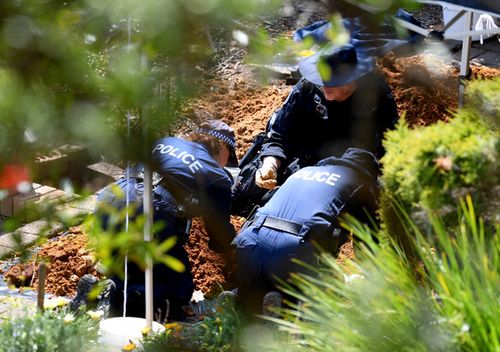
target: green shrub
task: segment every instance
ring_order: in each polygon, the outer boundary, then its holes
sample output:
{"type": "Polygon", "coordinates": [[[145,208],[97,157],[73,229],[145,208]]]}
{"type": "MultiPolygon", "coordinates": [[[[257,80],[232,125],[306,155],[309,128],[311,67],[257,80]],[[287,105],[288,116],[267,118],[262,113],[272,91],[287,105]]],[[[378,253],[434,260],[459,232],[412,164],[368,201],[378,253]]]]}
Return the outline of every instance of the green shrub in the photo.
{"type": "Polygon", "coordinates": [[[467,89],[467,94],[466,98],[467,104],[472,111],[476,111],[479,118],[491,129],[497,133],[500,132],[500,79],[499,78],[489,81],[476,80],[469,83],[467,89]]]}
{"type": "Polygon", "coordinates": [[[0,325],[0,352],[22,352],[26,351],[57,352],[65,352],[90,351],[95,349],[98,331],[98,321],[94,320],[86,315],[80,317],[76,317],[64,311],[55,312],[53,311],[47,311],[42,314],[39,313],[32,316],[19,317],[13,318],[4,322],[0,325]]]}
{"type": "MultiPolygon", "coordinates": [[[[434,125],[422,128],[410,129],[405,123],[401,123],[396,130],[387,133],[385,144],[387,152],[383,159],[383,174],[382,179],[385,189],[385,193],[382,198],[382,209],[381,214],[386,231],[394,235],[403,236],[394,207],[394,200],[398,200],[401,206],[424,231],[431,229],[425,214],[430,208],[442,217],[446,224],[455,221],[457,200],[466,195],[471,195],[478,209],[489,223],[494,223],[497,215],[496,209],[499,199],[499,169],[496,161],[499,156],[500,142],[499,135],[486,124],[480,109],[472,104],[465,109],[460,110],[455,118],[449,122],[439,122],[434,125]]],[[[477,83],[473,86],[473,93],[478,96],[483,86],[487,96],[489,88],[498,86],[500,80],[477,83]]],[[[500,100],[485,98],[489,102],[495,101],[499,106],[490,109],[500,111],[500,100]]]]}
{"type": "Polygon", "coordinates": [[[192,324],[187,324],[181,325],[174,323],[165,325],[167,329],[164,333],[145,337],[142,343],[142,350],[146,352],[151,351],[193,351],[216,352],[233,351],[236,345],[236,340],[239,334],[241,324],[240,323],[239,316],[235,309],[233,302],[227,301],[217,307],[215,312],[205,317],[202,321],[192,324]]]}
{"type": "Polygon", "coordinates": [[[332,257],[326,255],[323,267],[318,270],[319,278],[304,276],[296,277],[293,281],[301,291],[289,290],[291,294],[303,301],[290,310],[293,319],[275,320],[282,333],[279,338],[263,340],[256,336],[254,340],[259,342],[259,347],[267,351],[487,351],[497,351],[500,347],[500,307],[498,299],[500,232],[485,233],[481,221],[476,219],[469,199],[468,207],[463,206],[462,221],[455,227],[460,231],[451,234],[439,218],[429,219],[433,226],[433,236],[428,237],[419,232],[413,223],[405,223],[418,245],[417,255],[422,263],[420,280],[415,279],[412,266],[394,243],[378,244],[371,241],[369,232],[363,227],[354,223],[350,226],[359,237],[364,239],[366,244],[359,244],[356,250],[356,262],[351,262],[349,266],[339,266],[332,257]]]}
{"type": "Polygon", "coordinates": [[[500,227],[493,231],[486,231],[480,218],[476,218],[470,197],[467,197],[467,204],[461,203],[460,214],[462,220],[455,233],[449,233],[443,223],[437,218],[431,219],[435,235],[433,241],[426,241],[422,235],[416,234],[419,241],[419,256],[426,270],[426,283],[430,292],[437,298],[436,305],[443,325],[447,325],[449,330],[453,332],[453,344],[467,351],[498,351],[500,347],[500,305],[498,305],[500,276],[500,227]]]}

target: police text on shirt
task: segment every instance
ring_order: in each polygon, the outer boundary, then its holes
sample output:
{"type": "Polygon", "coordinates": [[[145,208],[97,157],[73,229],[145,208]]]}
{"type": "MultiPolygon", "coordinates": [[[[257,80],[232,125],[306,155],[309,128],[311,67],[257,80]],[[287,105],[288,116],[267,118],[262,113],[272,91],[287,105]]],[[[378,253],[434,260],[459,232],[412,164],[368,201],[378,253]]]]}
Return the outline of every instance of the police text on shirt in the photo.
{"type": "Polygon", "coordinates": [[[191,154],[185,151],[181,151],[181,150],[170,145],[166,145],[159,143],[161,144],[157,144],[153,150],[153,153],[158,151],[162,154],[166,154],[179,159],[185,164],[187,165],[192,173],[196,173],[197,170],[203,168],[202,164],[191,154]]]}
{"type": "Polygon", "coordinates": [[[341,178],[341,175],[335,173],[331,173],[326,171],[316,171],[306,168],[298,171],[294,173],[291,177],[308,181],[313,181],[325,183],[334,187],[336,182],[341,178]]]}

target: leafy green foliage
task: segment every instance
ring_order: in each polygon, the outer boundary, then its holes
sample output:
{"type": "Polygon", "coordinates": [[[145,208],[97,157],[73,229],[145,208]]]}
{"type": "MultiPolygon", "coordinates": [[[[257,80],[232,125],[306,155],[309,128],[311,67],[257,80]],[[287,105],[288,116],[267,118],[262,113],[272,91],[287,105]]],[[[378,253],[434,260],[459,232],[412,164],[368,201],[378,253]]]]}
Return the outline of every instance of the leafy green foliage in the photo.
{"type": "Polygon", "coordinates": [[[200,86],[193,84],[200,75],[198,66],[212,56],[209,27],[234,24],[234,18],[256,20],[258,15],[280,3],[275,0],[241,2],[230,0],[213,1],[181,0],[171,1],[149,0],[140,2],[121,0],[110,3],[94,0],[66,2],[47,1],[4,1],[0,7],[0,30],[3,34],[0,40],[0,87],[4,88],[0,97],[0,167],[12,160],[20,160],[29,165],[33,162],[33,155],[65,143],[84,144],[97,156],[104,154],[123,159],[146,160],[149,156],[149,147],[157,131],[169,131],[169,126],[178,119],[178,108],[185,99],[196,94],[200,86]],[[126,112],[133,120],[131,137],[126,132],[126,112]]]}
{"type": "MultiPolygon", "coordinates": [[[[89,245],[96,253],[96,257],[100,259],[103,266],[107,271],[108,275],[114,274],[123,275],[123,264],[126,258],[144,268],[147,266],[146,258],[150,258],[154,263],[162,263],[175,270],[181,272],[185,270],[185,266],[177,259],[167,254],[170,249],[175,245],[177,238],[173,236],[160,243],[155,239],[148,241],[144,241],[144,216],[140,216],[134,217],[130,215],[135,213],[135,206],[130,204],[129,208],[119,209],[110,206],[102,205],[98,213],[101,215],[106,214],[108,221],[106,229],[103,229],[99,216],[95,216],[89,217],[85,225],[89,238],[89,245]],[[127,229],[123,226],[126,222],[127,212],[130,218],[127,229]]],[[[166,224],[156,221],[151,232],[155,233],[160,230],[166,224]]]]}
{"type": "Polygon", "coordinates": [[[430,240],[420,232],[415,224],[407,223],[408,231],[413,233],[418,245],[418,256],[422,263],[420,279],[416,281],[412,266],[394,243],[377,244],[372,241],[370,232],[363,226],[349,220],[346,225],[365,241],[356,247],[356,261],[342,267],[329,255],[325,256],[317,277],[299,276],[292,280],[300,289],[287,291],[302,302],[289,311],[291,318],[284,320],[274,319],[282,332],[281,338],[259,341],[269,351],[294,350],[323,351],[496,351],[500,343],[500,309],[498,305],[499,233],[485,233],[480,220],[475,217],[470,197],[466,206],[462,206],[463,216],[457,227],[460,231],[452,234],[439,218],[431,218],[434,234],[430,240]]]}
{"type": "Polygon", "coordinates": [[[485,123],[490,129],[494,130],[497,134],[500,133],[500,96],[498,93],[500,89],[500,79],[495,79],[490,81],[476,80],[472,81],[468,84],[466,100],[467,104],[466,109],[471,110],[471,114],[485,123]]]}
{"type": "Polygon", "coordinates": [[[223,351],[233,351],[236,345],[236,340],[239,335],[240,324],[239,316],[231,302],[228,302],[218,307],[216,312],[207,316],[201,321],[192,325],[186,324],[180,325],[177,323],[166,324],[166,329],[165,333],[145,337],[142,343],[142,348],[144,352],[153,351],[175,351],[182,350],[214,352],[223,351]]]}
{"type": "MultiPolygon", "coordinates": [[[[394,235],[399,235],[392,202],[398,200],[401,206],[423,228],[429,228],[429,222],[422,215],[427,209],[432,209],[442,216],[449,215],[448,221],[454,221],[457,199],[468,194],[472,195],[479,211],[491,222],[495,215],[495,198],[498,200],[497,187],[500,176],[497,165],[500,143],[499,135],[487,127],[479,117],[480,113],[472,106],[460,111],[454,119],[448,123],[440,122],[426,128],[409,129],[405,123],[401,123],[396,130],[387,133],[385,143],[387,152],[383,159],[383,181],[386,193],[383,198],[382,207],[382,217],[389,232],[394,235]]],[[[482,85],[495,87],[498,83],[492,82],[483,82],[482,85]]]]}
{"type": "Polygon", "coordinates": [[[0,326],[0,351],[11,352],[25,351],[62,352],[86,351],[93,350],[96,346],[98,330],[98,321],[91,318],[87,315],[76,317],[64,311],[47,311],[42,314],[38,313],[32,316],[16,317],[3,322],[0,326]]]}
{"type": "Polygon", "coordinates": [[[458,232],[450,233],[438,218],[431,218],[436,238],[426,241],[423,235],[416,233],[419,241],[420,257],[426,270],[427,287],[435,293],[436,305],[441,317],[441,324],[448,326],[449,330],[453,332],[452,338],[455,345],[460,346],[460,350],[477,351],[497,351],[500,347],[500,308],[498,304],[500,256],[500,230],[497,226],[495,231],[487,232],[481,219],[476,217],[470,196],[460,204],[461,221],[458,232]]]}

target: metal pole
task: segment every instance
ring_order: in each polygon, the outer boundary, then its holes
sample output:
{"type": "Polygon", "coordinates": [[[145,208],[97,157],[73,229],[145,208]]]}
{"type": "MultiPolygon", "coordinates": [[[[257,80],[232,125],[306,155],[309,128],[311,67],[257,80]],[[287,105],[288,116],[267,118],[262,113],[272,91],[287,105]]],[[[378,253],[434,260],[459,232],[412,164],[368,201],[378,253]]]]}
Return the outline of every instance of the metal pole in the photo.
{"type": "MultiPolygon", "coordinates": [[[[125,232],[128,233],[129,229],[129,221],[130,213],[129,215],[130,199],[130,163],[127,158],[126,169],[126,207],[125,228],[125,232]]],[[[123,312],[122,316],[126,318],[127,305],[127,301],[128,293],[127,295],[128,285],[128,252],[126,252],[124,260],[124,277],[123,300],[123,312]]],[[[128,46],[127,50],[130,50],[131,40],[131,18],[129,15],[127,22],[127,28],[128,46]]],[[[130,111],[127,111],[127,147],[131,146],[130,145],[130,119],[131,121],[130,111]]]]}
{"type": "MultiPolygon", "coordinates": [[[[149,131],[150,127],[148,122],[148,117],[144,109],[142,112],[142,121],[143,133],[145,137],[146,144],[144,168],[144,194],[143,198],[144,220],[144,241],[148,242],[153,239],[152,231],[153,225],[152,182],[152,172],[150,164],[151,150],[151,146],[149,145],[150,135],[149,131]]],[[[147,327],[152,329],[153,315],[153,261],[151,256],[147,255],[145,259],[146,266],[145,273],[145,302],[147,327]]],[[[147,57],[143,54],[141,57],[141,67],[145,70],[147,67],[147,57]]]]}
{"type": "MultiPolygon", "coordinates": [[[[467,36],[463,37],[462,45],[461,58],[460,73],[459,80],[460,78],[459,87],[459,92],[458,103],[459,107],[463,106],[464,102],[464,95],[465,87],[463,81],[468,78],[469,74],[469,69],[470,52],[472,39],[471,34],[467,36]]],[[[464,27],[465,32],[469,32],[472,29],[473,15],[471,11],[467,11],[464,16],[465,28],[464,27]]]]}
{"type": "MultiPolygon", "coordinates": [[[[143,198],[144,218],[144,241],[148,242],[152,240],[153,207],[152,204],[152,172],[150,166],[146,163],[144,167],[144,194],[143,198]]],[[[151,328],[153,319],[153,264],[151,256],[147,255],[145,259],[146,264],[145,275],[145,293],[146,297],[145,301],[146,309],[146,315],[147,327],[151,328]]]]}

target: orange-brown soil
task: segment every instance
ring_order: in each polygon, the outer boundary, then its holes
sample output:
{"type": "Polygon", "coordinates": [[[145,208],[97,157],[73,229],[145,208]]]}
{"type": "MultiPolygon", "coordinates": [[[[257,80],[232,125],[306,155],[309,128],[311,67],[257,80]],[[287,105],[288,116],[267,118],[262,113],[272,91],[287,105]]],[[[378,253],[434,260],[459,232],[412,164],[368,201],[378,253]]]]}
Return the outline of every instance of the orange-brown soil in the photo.
{"type": "Polygon", "coordinates": [[[46,292],[61,296],[73,296],[76,292],[76,286],[80,277],[88,273],[99,276],[94,267],[95,259],[90,251],[87,247],[87,235],[83,233],[80,227],[71,227],[68,232],[43,246],[27,264],[18,264],[12,267],[5,273],[5,277],[8,282],[17,286],[32,286],[36,291],[38,288],[38,272],[39,264],[43,261],[46,265],[46,275],[45,288],[46,292]]]}

